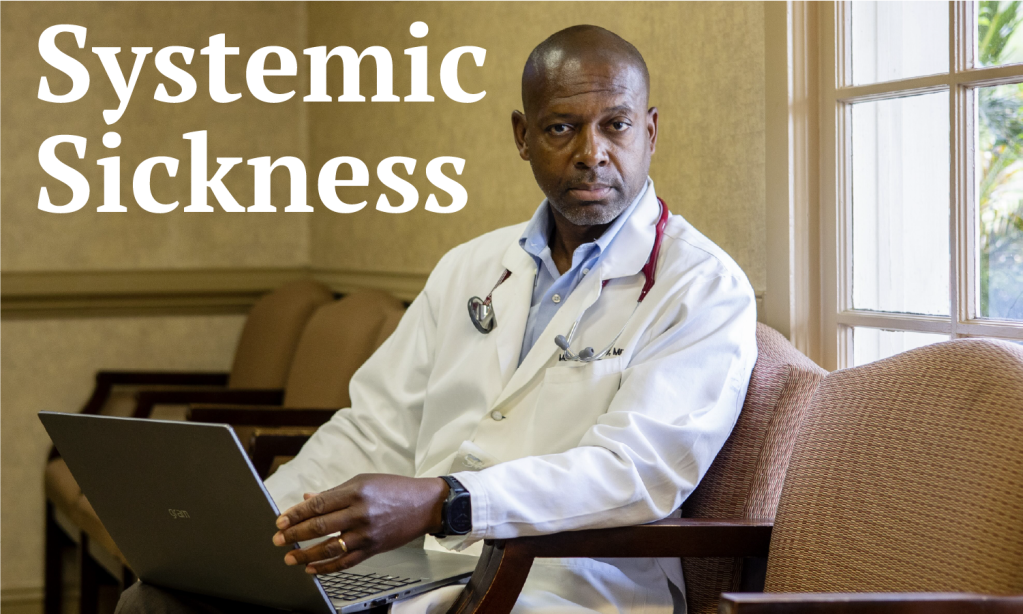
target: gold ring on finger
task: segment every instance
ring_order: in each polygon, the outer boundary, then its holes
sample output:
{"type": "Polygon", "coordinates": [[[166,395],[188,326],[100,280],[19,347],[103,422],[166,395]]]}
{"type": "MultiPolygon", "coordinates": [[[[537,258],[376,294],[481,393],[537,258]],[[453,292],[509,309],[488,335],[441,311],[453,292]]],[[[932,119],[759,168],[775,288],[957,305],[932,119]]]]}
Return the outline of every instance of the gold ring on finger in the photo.
{"type": "Polygon", "coordinates": [[[343,538],[339,537],[338,536],[338,541],[342,549],[343,553],[347,554],[348,552],[348,548],[343,538]]]}

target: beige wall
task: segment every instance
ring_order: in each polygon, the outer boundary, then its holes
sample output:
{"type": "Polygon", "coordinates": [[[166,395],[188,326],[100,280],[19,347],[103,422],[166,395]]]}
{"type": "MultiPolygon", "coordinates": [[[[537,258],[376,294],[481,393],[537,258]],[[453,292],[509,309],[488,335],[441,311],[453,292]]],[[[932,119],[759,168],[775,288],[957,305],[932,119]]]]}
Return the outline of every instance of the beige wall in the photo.
{"type": "Polygon", "coordinates": [[[51,443],[36,416],[39,411],[78,411],[91,393],[93,376],[97,369],[168,369],[225,371],[230,367],[233,350],[244,319],[241,315],[227,316],[184,317],[87,318],[63,320],[36,320],[4,321],[0,327],[0,344],[3,348],[3,361],[0,373],[0,406],[2,410],[2,429],[0,433],[0,503],[0,572],[4,590],[42,585],[43,525],[43,490],[42,473],[51,443]]]}
{"type": "MultiPolygon", "coordinates": [[[[602,24],[634,42],[647,58],[653,79],[652,102],[660,108],[660,141],[651,172],[662,198],[728,251],[747,272],[756,291],[764,291],[764,21],[762,3],[280,3],[94,4],[5,2],[0,8],[2,31],[0,126],[3,130],[0,247],[3,273],[124,271],[305,269],[325,272],[426,274],[446,250],[485,231],[526,219],[541,199],[528,165],[517,158],[510,132],[510,111],[519,107],[518,76],[529,49],[553,31],[575,23],[602,24]],[[426,43],[430,50],[430,91],[435,103],[263,103],[253,100],[244,86],[243,58],[229,65],[229,88],[243,92],[243,102],[214,104],[205,92],[205,58],[197,55],[190,70],[200,84],[195,100],[176,106],[151,100],[158,79],[150,63],[123,118],[113,128],[121,134],[123,214],[99,214],[101,173],[94,160],[105,156],[101,110],[117,103],[91,46],[206,46],[209,36],[222,32],[246,56],[258,47],[274,44],[293,49],[304,71],[302,49],[316,45],[387,46],[395,60],[395,94],[408,93],[407,47],[426,43]],[[182,133],[208,128],[211,160],[217,156],[295,155],[306,161],[313,214],[158,214],[140,211],[131,198],[131,171],[142,158],[166,154],[182,160],[177,179],[153,182],[159,197],[187,204],[188,147],[182,133]],[[342,154],[359,157],[370,167],[372,185],[362,193],[352,189],[345,195],[374,202],[381,189],[372,171],[381,158],[403,154],[418,159],[416,182],[424,201],[431,188],[423,179],[426,162],[438,155],[453,155],[467,159],[461,181],[471,197],[465,210],[451,215],[430,214],[419,207],[411,214],[391,215],[368,208],[351,216],[332,213],[319,204],[314,177],[323,161],[342,154]],[[40,185],[49,185],[56,201],[70,196],[38,168],[37,149],[44,138],[64,133],[88,137],[87,160],[78,163],[93,184],[91,203],[75,214],[55,215],[36,210],[40,185]],[[94,78],[87,98],[68,106],[37,101],[38,77],[45,74],[58,89],[70,84],[40,59],[35,47],[42,29],[61,22],[89,27],[85,50],[61,46],[88,66],[94,78]],[[466,105],[445,99],[437,76],[444,53],[461,44],[487,48],[486,65],[477,70],[466,57],[460,75],[466,91],[487,90],[482,102],[466,105]],[[431,32],[421,43],[407,34],[410,22],[426,20],[431,32]]],[[[3,319],[0,397],[2,488],[2,590],[42,586],[42,471],[49,444],[34,414],[43,409],[76,410],[88,395],[97,368],[227,368],[243,316],[80,317],[71,314],[43,319],[3,319]]],[[[228,184],[243,205],[253,202],[252,168],[242,165],[232,170],[228,184]]],[[[287,197],[287,183],[276,173],[272,197],[279,206],[287,197]]],[[[370,69],[363,76],[363,93],[370,96],[376,86],[370,69]]],[[[300,96],[306,92],[306,76],[295,80],[300,96]]],[[[336,66],[331,72],[332,91],[341,80],[336,66]]]]}
{"type": "MultiPolygon", "coordinates": [[[[3,273],[33,271],[99,271],[306,266],[308,259],[309,222],[300,216],[205,214],[150,214],[133,205],[130,174],[141,159],[159,154],[181,159],[177,180],[154,180],[154,191],[161,200],[188,202],[188,143],[180,135],[193,130],[209,129],[210,160],[217,156],[306,155],[305,104],[268,105],[250,99],[224,106],[211,101],[202,88],[207,76],[203,56],[193,58],[192,71],[200,85],[196,99],[180,105],[156,104],[152,98],[157,81],[150,56],[124,116],[110,128],[102,120],[101,110],[116,107],[116,97],[91,46],[121,46],[123,59],[131,46],[163,47],[172,44],[203,48],[212,34],[226,32],[228,44],[240,47],[243,57],[260,46],[276,44],[299,50],[305,47],[305,5],[298,3],[264,4],[224,4],[4,3],[0,7],[2,30],[0,124],[3,134],[0,194],[0,257],[3,273]],[[48,185],[55,203],[67,202],[71,191],[45,175],[37,161],[39,144],[57,133],[88,137],[86,159],[74,163],[93,184],[89,204],[77,213],[56,215],[36,209],[40,186],[48,185]],[[46,75],[55,91],[66,92],[71,80],[46,65],[37,52],[38,37],[45,28],[62,22],[88,27],[85,50],[65,41],[61,48],[84,63],[93,75],[89,92],[82,100],[69,104],[44,103],[35,98],[40,76],[46,75]],[[94,161],[109,154],[99,139],[112,128],[122,136],[122,201],[130,210],[122,214],[97,214],[94,209],[102,203],[101,170],[94,161]]],[[[243,315],[176,317],[128,317],[12,320],[6,317],[0,326],[3,353],[0,371],[0,502],[0,572],[5,608],[10,596],[33,595],[31,588],[42,586],[43,506],[42,473],[50,443],[35,414],[42,410],[77,411],[91,391],[93,374],[99,368],[228,370],[243,315]]],[[[233,169],[228,184],[242,204],[252,202],[251,166],[233,169]]],[[[244,88],[244,70],[228,70],[230,90],[244,88]]],[[[282,182],[274,188],[274,199],[284,199],[287,186],[282,182]]]]}
{"type": "MultiPolygon", "coordinates": [[[[304,5],[300,3],[4,3],[0,9],[2,36],[0,107],[4,144],[0,158],[3,174],[0,198],[3,271],[78,270],[286,266],[307,264],[309,221],[300,215],[181,212],[189,200],[189,143],[181,135],[196,130],[208,130],[210,173],[216,171],[215,157],[305,156],[305,105],[297,98],[283,104],[265,104],[248,95],[230,104],[217,104],[208,97],[206,58],[198,53],[212,35],[225,32],[228,45],[240,47],[241,56],[228,60],[228,91],[245,92],[244,58],[261,46],[278,45],[300,51],[305,45],[304,5]],[[41,170],[37,156],[41,142],[59,133],[87,137],[86,159],[77,161],[68,144],[57,155],[85,174],[91,184],[90,202],[76,213],[54,214],[37,210],[40,186],[47,187],[55,204],[68,203],[70,190],[41,170]],[[92,75],[89,91],[82,100],[61,105],[38,100],[39,77],[46,76],[55,94],[68,92],[72,80],[44,62],[37,50],[39,36],[49,25],[78,24],[88,29],[85,49],[78,49],[69,33],[57,38],[58,47],[84,64],[92,75]],[[122,70],[130,71],[133,46],[154,47],[123,116],[110,127],[103,121],[102,110],[117,108],[117,98],[96,55],[91,52],[93,46],[121,47],[122,70]],[[189,68],[199,88],[193,100],[178,104],[158,103],[152,97],[162,79],[152,65],[155,52],[168,45],[184,45],[197,50],[189,68]],[[139,162],[151,156],[173,156],[181,161],[176,179],[166,177],[161,166],[153,175],[153,192],[161,202],[181,201],[177,210],[167,214],[151,214],[134,205],[131,176],[139,162]],[[111,154],[100,142],[107,129],[119,132],[122,173],[121,197],[126,213],[96,213],[102,202],[102,169],[94,162],[111,154]]],[[[231,170],[226,183],[242,205],[253,203],[252,167],[242,164],[231,170]]],[[[280,202],[287,196],[286,182],[275,182],[274,198],[280,202]]]]}
{"type": "MultiPolygon", "coordinates": [[[[481,8],[447,4],[310,3],[309,8],[309,45],[350,44],[358,50],[374,43],[390,48],[393,57],[404,59],[403,48],[427,43],[430,54],[430,91],[436,103],[310,104],[310,166],[318,167],[328,159],[356,151],[372,170],[379,160],[396,154],[418,158],[417,186],[424,197],[431,189],[421,170],[432,157],[454,154],[467,160],[461,180],[470,195],[467,207],[454,215],[436,215],[419,208],[407,214],[391,215],[372,210],[380,184],[361,191],[348,188],[352,203],[368,198],[371,205],[356,214],[341,215],[318,211],[312,234],[312,261],[316,267],[428,272],[447,249],[491,229],[525,220],[543,197],[533,180],[528,164],[519,159],[511,137],[510,112],[520,108],[519,82],[522,66],[531,48],[558,29],[581,22],[610,28],[635,44],[647,59],[652,78],[651,102],[660,109],[660,138],[650,174],[672,211],[682,214],[731,254],[746,271],[758,292],[764,288],[764,118],[763,8],[761,3],[488,3],[481,8]],[[460,72],[466,91],[487,91],[483,101],[465,105],[447,100],[439,84],[439,65],[446,51],[465,44],[487,48],[486,64],[478,69],[467,58],[460,72]],[[418,19],[430,24],[430,34],[419,43],[408,34],[408,25],[418,19]]],[[[407,68],[396,58],[396,95],[408,94],[407,68]]],[[[376,90],[371,72],[363,77],[364,96],[376,90]]],[[[340,72],[331,72],[331,83],[340,83],[340,72]]]]}

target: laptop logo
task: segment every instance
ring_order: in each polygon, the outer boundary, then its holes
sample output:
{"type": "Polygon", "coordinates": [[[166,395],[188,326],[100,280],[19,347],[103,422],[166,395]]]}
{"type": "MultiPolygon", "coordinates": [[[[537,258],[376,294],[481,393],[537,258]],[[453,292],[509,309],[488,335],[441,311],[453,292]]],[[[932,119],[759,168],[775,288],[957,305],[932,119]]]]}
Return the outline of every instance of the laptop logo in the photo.
{"type": "Polygon", "coordinates": [[[190,517],[186,510],[168,509],[168,511],[172,518],[177,519],[189,519],[190,517]]]}

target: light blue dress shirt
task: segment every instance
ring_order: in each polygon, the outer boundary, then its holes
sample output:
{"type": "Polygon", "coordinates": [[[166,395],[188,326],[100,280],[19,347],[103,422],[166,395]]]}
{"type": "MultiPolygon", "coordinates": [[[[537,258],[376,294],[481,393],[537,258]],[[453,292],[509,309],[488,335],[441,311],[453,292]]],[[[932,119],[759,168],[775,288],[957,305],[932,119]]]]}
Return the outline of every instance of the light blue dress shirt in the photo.
{"type": "MultiPolygon", "coordinates": [[[[562,304],[585,276],[597,268],[621,228],[632,214],[649,188],[649,182],[626,210],[622,212],[599,238],[592,242],[581,245],[573,252],[571,268],[561,275],[552,259],[549,243],[554,229],[554,223],[546,200],[541,204],[528,224],[519,240],[519,244],[536,262],[537,270],[529,313],[519,357],[519,366],[553,318],[562,304]]],[[[567,330],[559,333],[568,334],[567,330]]]]}

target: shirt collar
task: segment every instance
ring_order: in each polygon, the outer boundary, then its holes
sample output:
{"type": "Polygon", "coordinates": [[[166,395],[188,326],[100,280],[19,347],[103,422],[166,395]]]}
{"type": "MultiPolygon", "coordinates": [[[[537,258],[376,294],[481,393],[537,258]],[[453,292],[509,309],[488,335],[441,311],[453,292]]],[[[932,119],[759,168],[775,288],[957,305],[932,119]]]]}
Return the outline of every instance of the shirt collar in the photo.
{"type": "MultiPolygon", "coordinates": [[[[548,247],[550,236],[554,226],[551,214],[549,201],[545,199],[537,209],[525,228],[519,240],[519,244],[523,250],[535,259],[539,259],[542,252],[548,247]]],[[[581,247],[595,245],[598,254],[602,254],[608,247],[631,216],[650,188],[652,181],[648,178],[645,186],[632,202],[612,223],[598,239],[581,247]]]]}

